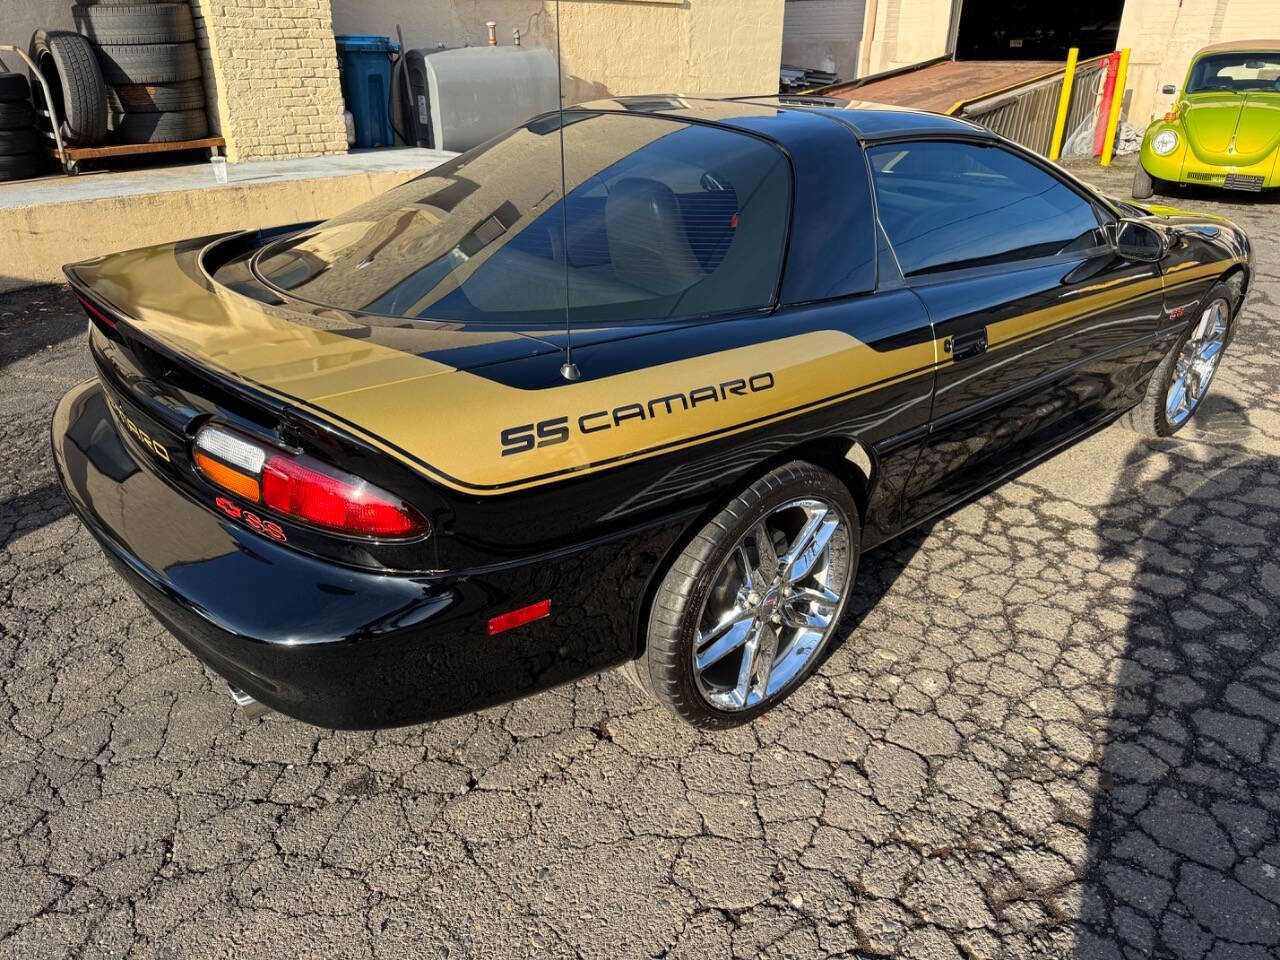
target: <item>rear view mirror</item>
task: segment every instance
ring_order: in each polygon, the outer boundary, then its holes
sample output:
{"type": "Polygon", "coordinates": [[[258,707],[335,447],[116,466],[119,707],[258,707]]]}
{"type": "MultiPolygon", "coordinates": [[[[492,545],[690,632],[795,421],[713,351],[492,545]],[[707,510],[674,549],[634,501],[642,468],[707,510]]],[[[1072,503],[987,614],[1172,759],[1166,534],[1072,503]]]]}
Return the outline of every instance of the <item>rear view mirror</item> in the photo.
{"type": "Polygon", "coordinates": [[[1173,84],[1167,84],[1162,87],[1162,94],[1167,95],[1176,95],[1177,89],[1173,84]]]}
{"type": "Polygon", "coordinates": [[[1154,262],[1162,259],[1169,247],[1165,234],[1146,223],[1140,221],[1122,220],[1116,225],[1114,248],[1118,255],[1129,260],[1144,262],[1154,262]]]}

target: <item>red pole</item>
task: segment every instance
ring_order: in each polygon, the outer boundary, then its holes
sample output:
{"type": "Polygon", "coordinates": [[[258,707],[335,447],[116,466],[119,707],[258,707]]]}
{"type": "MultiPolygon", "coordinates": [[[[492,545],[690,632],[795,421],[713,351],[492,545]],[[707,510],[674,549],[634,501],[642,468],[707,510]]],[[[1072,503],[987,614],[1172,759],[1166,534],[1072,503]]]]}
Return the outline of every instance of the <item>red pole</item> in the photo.
{"type": "Polygon", "coordinates": [[[1096,126],[1093,153],[1095,157],[1101,156],[1108,126],[1110,106],[1114,95],[1120,58],[1120,53],[1116,50],[1108,58],[1106,77],[1096,126]]]}

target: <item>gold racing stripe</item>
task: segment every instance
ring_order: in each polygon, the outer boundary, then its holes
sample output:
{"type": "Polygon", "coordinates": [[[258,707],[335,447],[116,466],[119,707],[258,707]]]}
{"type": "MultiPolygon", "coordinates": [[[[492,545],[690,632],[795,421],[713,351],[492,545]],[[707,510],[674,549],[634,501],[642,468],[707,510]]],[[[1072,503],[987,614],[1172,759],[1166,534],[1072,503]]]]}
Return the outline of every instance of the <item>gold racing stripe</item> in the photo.
{"type": "MultiPolygon", "coordinates": [[[[820,331],[655,366],[617,376],[537,390],[522,390],[409,353],[298,323],[230,290],[209,290],[182,271],[171,247],[163,247],[117,255],[76,266],[81,280],[144,332],[172,348],[356,432],[360,437],[456,490],[483,494],[518,490],[695,445],[788,418],[932,372],[941,363],[951,363],[936,340],[881,352],[840,331],[820,331]],[[565,441],[503,455],[503,430],[562,419],[569,430],[565,441]],[[769,386],[739,391],[725,387],[767,373],[769,386]],[[584,432],[578,422],[582,417],[595,430],[584,432]]],[[[994,350],[1159,290],[1174,289],[1224,271],[1228,261],[1177,264],[1168,274],[1123,285],[1101,285],[1091,293],[988,326],[990,348],[994,350]]]]}
{"type": "Polygon", "coordinates": [[[932,340],[886,352],[878,351],[841,332],[828,329],[654,366],[643,370],[537,390],[514,388],[462,370],[447,378],[424,378],[317,398],[316,404],[350,423],[359,424],[403,451],[411,451],[439,480],[455,488],[476,491],[515,490],[683,448],[773,422],[925,374],[933,374],[940,344],[932,340]],[[504,455],[503,431],[546,423],[556,425],[555,441],[504,455]],[[756,384],[759,389],[725,389],[739,381],[756,384]],[[558,427],[567,427],[568,438],[559,441],[558,427]]]}

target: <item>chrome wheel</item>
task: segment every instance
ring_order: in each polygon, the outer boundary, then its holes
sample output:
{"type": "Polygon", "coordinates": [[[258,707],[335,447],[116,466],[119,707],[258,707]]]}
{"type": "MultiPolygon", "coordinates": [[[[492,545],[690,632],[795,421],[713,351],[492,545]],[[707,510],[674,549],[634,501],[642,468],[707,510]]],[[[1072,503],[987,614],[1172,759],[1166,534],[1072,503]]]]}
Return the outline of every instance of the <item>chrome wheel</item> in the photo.
{"type": "Polygon", "coordinates": [[[1181,426],[1193,413],[1207,392],[1219,364],[1224,349],[1230,314],[1228,303],[1223,299],[1215,299],[1206,308],[1199,323],[1183,346],[1176,360],[1165,404],[1165,417],[1172,428],[1181,426]]]}
{"type": "Polygon", "coordinates": [[[700,693],[712,706],[725,711],[745,710],[778,693],[810,663],[834,628],[848,584],[851,563],[848,522],[839,508],[823,499],[809,497],[792,501],[775,508],[739,539],[722,564],[701,611],[693,650],[695,679],[700,693]]]}

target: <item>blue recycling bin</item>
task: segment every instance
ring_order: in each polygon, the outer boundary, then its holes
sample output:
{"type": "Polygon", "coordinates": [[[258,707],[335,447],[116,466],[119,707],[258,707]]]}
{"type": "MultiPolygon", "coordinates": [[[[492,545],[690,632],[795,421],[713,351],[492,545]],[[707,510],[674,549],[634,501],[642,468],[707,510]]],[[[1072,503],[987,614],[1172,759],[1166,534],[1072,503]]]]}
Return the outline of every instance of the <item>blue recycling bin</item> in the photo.
{"type": "Polygon", "coordinates": [[[384,36],[370,35],[340,35],[335,37],[339,62],[341,88],[346,107],[353,115],[357,147],[364,148],[394,145],[389,106],[392,72],[392,56],[400,53],[400,44],[384,36]]]}

